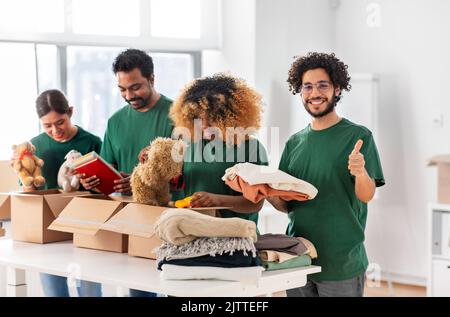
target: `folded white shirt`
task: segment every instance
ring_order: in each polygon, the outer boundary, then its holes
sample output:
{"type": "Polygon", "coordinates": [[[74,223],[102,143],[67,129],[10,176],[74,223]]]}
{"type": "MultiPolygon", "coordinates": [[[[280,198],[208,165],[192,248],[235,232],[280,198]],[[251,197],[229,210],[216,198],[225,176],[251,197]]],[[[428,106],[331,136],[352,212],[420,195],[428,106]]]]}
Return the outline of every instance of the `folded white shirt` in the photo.
{"type": "Polygon", "coordinates": [[[260,266],[225,268],[221,267],[199,266],[187,266],[168,264],[163,264],[161,268],[162,270],[159,278],[166,280],[207,280],[211,279],[214,280],[239,281],[248,284],[256,284],[261,276],[264,268],[260,266]]]}
{"type": "Polygon", "coordinates": [[[313,185],[305,181],[290,175],[282,171],[269,166],[252,164],[253,163],[239,163],[230,168],[226,169],[225,174],[222,178],[223,181],[232,180],[237,176],[238,176],[250,185],[266,184],[274,189],[288,191],[293,191],[306,194],[312,199],[317,195],[318,191],[313,185]]]}

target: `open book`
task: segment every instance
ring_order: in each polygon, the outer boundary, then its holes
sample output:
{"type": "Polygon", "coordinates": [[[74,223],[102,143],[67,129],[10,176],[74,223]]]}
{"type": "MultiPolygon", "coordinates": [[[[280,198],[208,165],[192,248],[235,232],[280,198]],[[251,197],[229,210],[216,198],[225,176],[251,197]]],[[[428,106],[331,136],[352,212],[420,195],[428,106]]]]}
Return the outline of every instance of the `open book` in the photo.
{"type": "Polygon", "coordinates": [[[84,174],[88,177],[95,175],[100,179],[100,183],[97,187],[103,194],[108,195],[114,192],[114,181],[123,178],[117,170],[115,169],[94,151],[79,158],[74,162],[73,167],[77,173],[84,174]]]}

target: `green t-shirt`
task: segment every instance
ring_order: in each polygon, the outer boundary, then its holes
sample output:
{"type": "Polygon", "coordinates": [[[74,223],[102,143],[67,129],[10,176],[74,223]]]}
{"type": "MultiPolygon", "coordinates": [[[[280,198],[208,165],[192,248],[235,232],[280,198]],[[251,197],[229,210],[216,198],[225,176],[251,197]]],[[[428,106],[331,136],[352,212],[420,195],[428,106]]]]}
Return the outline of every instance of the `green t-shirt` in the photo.
{"type": "Polygon", "coordinates": [[[367,128],[353,123],[346,119],[342,119],[339,123],[324,130],[316,131],[312,130],[311,125],[292,136],[287,142],[281,158],[279,169],[308,182],[315,186],[318,190],[317,196],[312,200],[302,202],[292,201],[288,203],[289,219],[287,234],[291,236],[301,236],[311,241],[317,249],[318,257],[313,264],[322,266],[322,272],[310,276],[314,280],[343,280],[355,277],[367,269],[368,261],[364,245],[367,214],[367,204],[360,201],[355,195],[355,179],[348,171],[348,157],[352,151],[357,140],[362,138],[363,144],[360,152],[364,155],[366,169],[370,177],[374,179],[378,187],[384,185],[384,178],[377,149],[371,133],[367,128]]]}
{"type": "MultiPolygon", "coordinates": [[[[260,165],[267,165],[267,155],[264,147],[257,139],[251,138],[240,145],[228,146],[222,141],[218,140],[214,141],[203,140],[196,143],[192,143],[188,146],[184,160],[183,170],[183,174],[185,181],[184,196],[187,197],[198,191],[203,191],[216,194],[227,195],[242,195],[242,193],[231,190],[221,178],[225,175],[225,170],[239,163],[249,162],[260,165]]],[[[258,217],[258,213],[239,213],[229,210],[219,210],[223,218],[238,217],[254,221],[257,225],[258,217]]]]}
{"type": "Polygon", "coordinates": [[[156,137],[170,137],[174,126],[168,116],[172,101],[165,96],[161,95],[155,106],[146,112],[138,112],[128,105],[119,110],[108,120],[107,129],[104,137],[101,155],[105,160],[111,164],[116,166],[118,170],[130,174],[135,166],[138,164],[138,156],[141,150],[150,144],[156,137]]]}
{"type": "Polygon", "coordinates": [[[102,143],[100,138],[88,132],[77,126],[78,130],[76,135],[70,140],[66,142],[59,142],[54,140],[45,133],[43,133],[31,139],[31,143],[36,147],[36,156],[40,158],[44,161],[44,165],[42,168],[42,173],[46,180],[46,183],[43,189],[53,189],[58,188],[57,180],[57,176],[60,166],[64,163],[66,154],[71,150],[75,150],[79,152],[83,155],[93,151],[100,152],[102,143]]]}

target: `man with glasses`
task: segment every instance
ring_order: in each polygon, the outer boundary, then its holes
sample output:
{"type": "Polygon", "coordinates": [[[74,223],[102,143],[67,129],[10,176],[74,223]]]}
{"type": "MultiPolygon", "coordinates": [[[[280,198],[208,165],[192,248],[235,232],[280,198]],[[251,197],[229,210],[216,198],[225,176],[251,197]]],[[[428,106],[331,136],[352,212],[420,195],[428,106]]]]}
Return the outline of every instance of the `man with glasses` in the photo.
{"type": "Polygon", "coordinates": [[[286,295],[303,297],[318,296],[363,296],[365,276],[368,261],[364,245],[364,233],[367,216],[367,204],[374,196],[376,187],[384,185],[384,178],[376,146],[371,133],[367,128],[340,117],[335,110],[343,90],[350,90],[350,79],[346,65],[332,54],[310,53],[295,60],[290,69],[288,80],[290,90],[294,95],[299,92],[305,109],[312,116],[312,121],[307,127],[290,137],[285,146],[278,168],[317,187],[318,193],[315,199],[303,202],[295,201],[286,202],[278,198],[268,199],[277,209],[288,213],[289,219],[287,233],[292,236],[300,236],[309,240],[316,246],[318,257],[313,263],[322,267],[322,271],[309,277],[306,285],[300,288],[288,290],[286,295]]]}

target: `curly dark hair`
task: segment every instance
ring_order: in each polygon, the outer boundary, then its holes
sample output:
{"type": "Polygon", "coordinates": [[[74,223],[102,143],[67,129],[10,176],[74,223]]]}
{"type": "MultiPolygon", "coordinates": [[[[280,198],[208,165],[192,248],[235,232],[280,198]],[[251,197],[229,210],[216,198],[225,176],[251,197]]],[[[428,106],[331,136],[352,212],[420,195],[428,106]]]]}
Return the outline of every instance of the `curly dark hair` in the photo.
{"type": "Polygon", "coordinates": [[[112,66],[112,69],[115,75],[119,71],[127,72],[131,71],[136,68],[140,69],[142,75],[146,78],[150,78],[154,71],[154,67],[152,57],[145,52],[137,49],[127,49],[120,53],[115,59],[112,66]]]}
{"type": "Polygon", "coordinates": [[[335,97],[336,104],[341,98],[342,90],[350,91],[351,87],[349,83],[351,78],[350,77],[347,68],[349,67],[337,58],[334,53],[329,54],[314,52],[310,52],[303,56],[299,57],[297,56],[290,69],[287,82],[289,83],[289,89],[294,95],[301,91],[303,75],[306,71],[319,68],[323,68],[328,74],[334,86],[339,86],[341,90],[341,93],[335,97]]]}
{"type": "Polygon", "coordinates": [[[226,73],[219,73],[212,76],[195,79],[186,85],[177,99],[175,99],[170,111],[170,117],[174,122],[176,127],[187,127],[194,136],[194,119],[206,117],[218,127],[222,132],[225,137],[227,127],[259,128],[263,109],[261,95],[248,85],[244,80],[226,73]]]}

